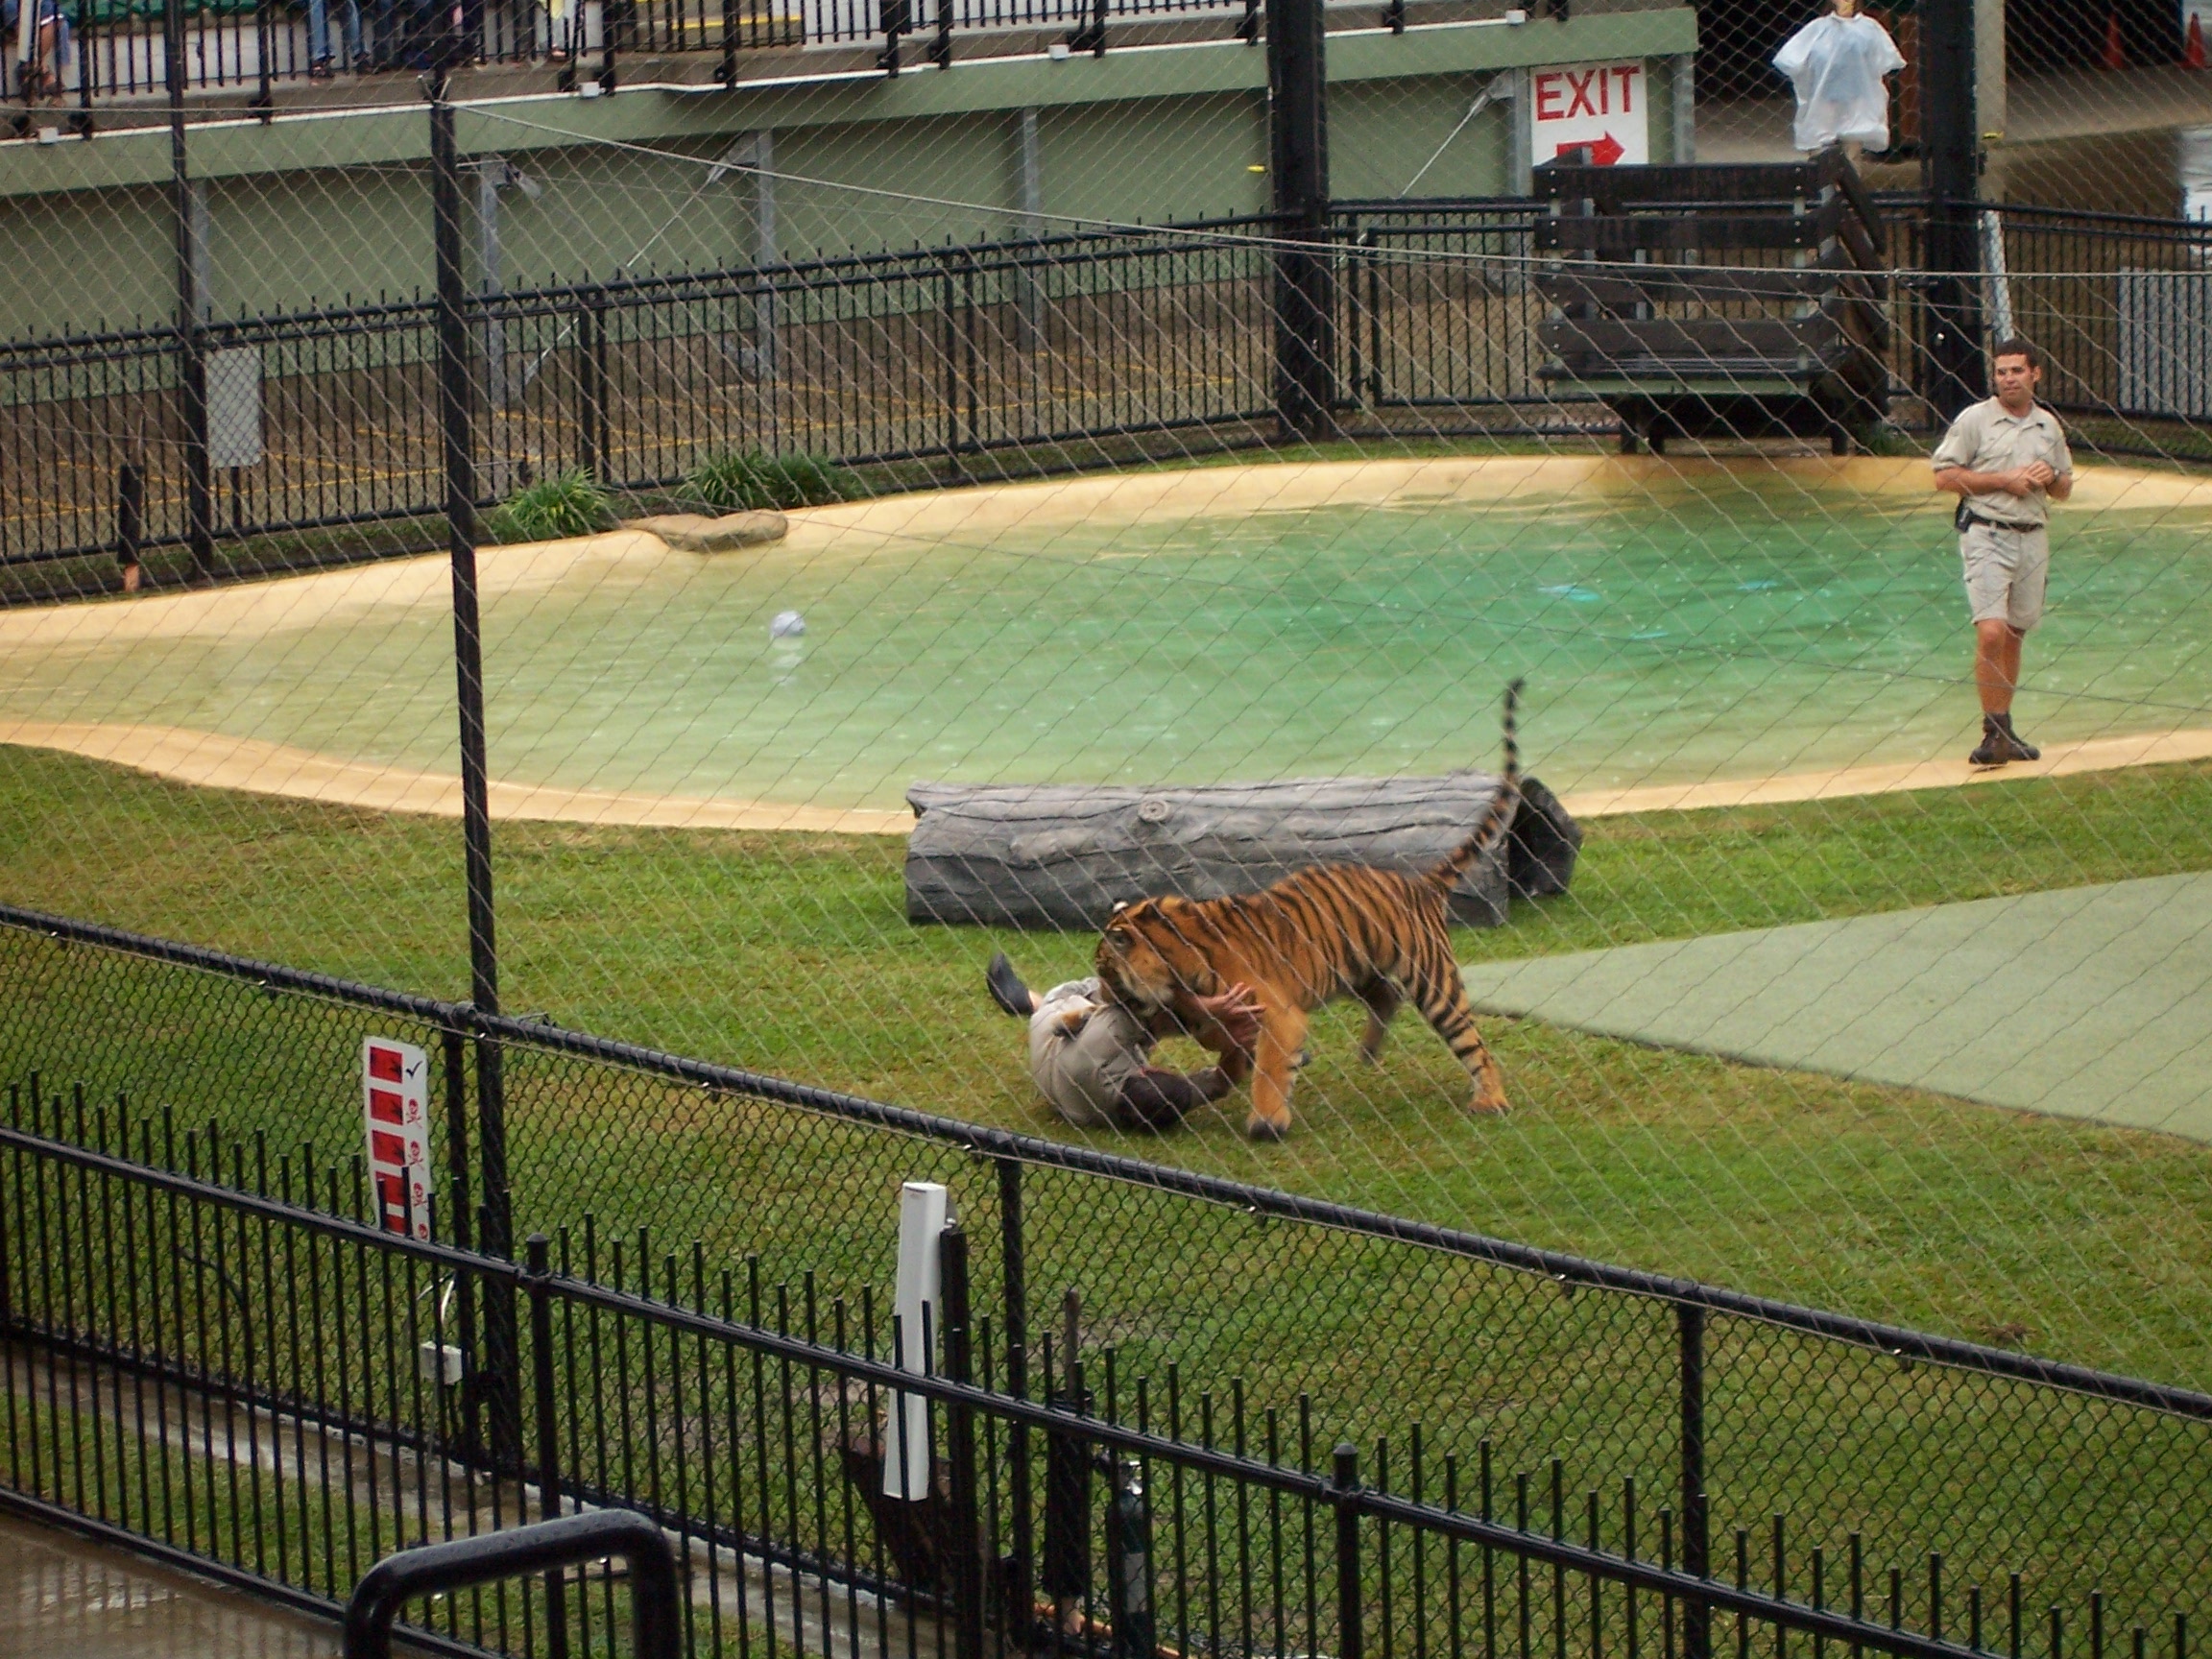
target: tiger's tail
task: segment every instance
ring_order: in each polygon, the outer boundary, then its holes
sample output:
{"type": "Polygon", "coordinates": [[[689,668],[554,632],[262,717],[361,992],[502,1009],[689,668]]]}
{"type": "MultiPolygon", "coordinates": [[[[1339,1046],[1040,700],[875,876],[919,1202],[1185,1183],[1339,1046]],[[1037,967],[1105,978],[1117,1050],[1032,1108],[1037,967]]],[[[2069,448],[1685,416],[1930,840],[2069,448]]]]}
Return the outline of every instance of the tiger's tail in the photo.
{"type": "Polygon", "coordinates": [[[1521,777],[1516,720],[1518,698],[1525,682],[1515,678],[1505,688],[1502,720],[1503,762],[1501,785],[1479,822],[1469,835],[1449,856],[1426,873],[1426,881],[1448,891],[1465,871],[1495,846],[1511,826],[1521,796],[1521,777]]]}

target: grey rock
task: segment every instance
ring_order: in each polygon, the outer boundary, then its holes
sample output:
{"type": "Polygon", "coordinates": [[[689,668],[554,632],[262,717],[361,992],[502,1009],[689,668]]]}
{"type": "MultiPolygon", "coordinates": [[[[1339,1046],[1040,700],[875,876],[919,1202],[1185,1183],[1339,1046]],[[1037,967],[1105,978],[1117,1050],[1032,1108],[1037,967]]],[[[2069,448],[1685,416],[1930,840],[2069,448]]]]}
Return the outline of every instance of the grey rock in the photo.
{"type": "Polygon", "coordinates": [[[734,513],[718,517],[686,514],[665,515],[625,521],[624,527],[652,534],[674,549],[704,553],[722,552],[781,540],[789,528],[784,514],[770,510],[734,513]]]}

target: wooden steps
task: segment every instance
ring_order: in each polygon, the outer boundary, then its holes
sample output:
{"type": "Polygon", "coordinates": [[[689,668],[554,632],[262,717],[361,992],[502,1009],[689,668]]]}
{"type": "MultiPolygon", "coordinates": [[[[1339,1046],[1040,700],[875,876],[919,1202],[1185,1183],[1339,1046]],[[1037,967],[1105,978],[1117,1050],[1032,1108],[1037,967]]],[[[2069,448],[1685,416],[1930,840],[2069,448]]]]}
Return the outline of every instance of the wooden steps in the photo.
{"type": "Polygon", "coordinates": [[[1644,441],[1662,448],[1670,437],[1827,436],[1840,454],[1887,413],[1888,379],[1883,356],[1890,342],[1886,229],[1863,184],[1839,150],[1805,162],[1774,165],[1598,167],[1568,159],[1537,169],[1537,194],[1550,210],[1538,223],[1534,246],[1551,258],[1536,273],[1536,286],[1554,308],[1538,336],[1550,358],[1542,373],[1562,391],[1603,399],[1623,419],[1624,449],[1644,441]]]}

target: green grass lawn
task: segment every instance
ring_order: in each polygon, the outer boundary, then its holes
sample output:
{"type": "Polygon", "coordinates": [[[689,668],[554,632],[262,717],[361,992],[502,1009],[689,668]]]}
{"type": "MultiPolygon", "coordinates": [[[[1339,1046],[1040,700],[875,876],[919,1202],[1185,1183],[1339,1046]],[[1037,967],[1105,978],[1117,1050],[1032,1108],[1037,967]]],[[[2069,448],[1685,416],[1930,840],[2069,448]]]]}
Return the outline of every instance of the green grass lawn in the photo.
{"type": "MultiPolygon", "coordinates": [[[[1503,1122],[1474,1123],[1456,1109],[1464,1088],[1447,1051],[1408,1016],[1378,1070],[1357,1062],[1349,1013],[1322,1018],[1291,1142],[1259,1149],[1241,1140],[1239,1099],[1158,1141],[1072,1136],[1205,1170],[1908,1324],[2022,1342],[2045,1353],[2200,1386],[2212,1382],[2212,1147],[1578,1035],[1530,1022],[1492,1022],[1519,1109],[1503,1122]]],[[[1002,946],[1037,984],[1084,972],[1089,939],[907,925],[895,839],[504,825],[496,840],[505,1005],[565,1024],[1013,1129],[1064,1134],[1029,1089],[1018,1031],[980,996],[980,967],[1002,946]]],[[[2180,766],[1944,792],[1594,822],[1572,894],[1517,909],[1509,926],[1456,934],[1463,959],[1586,949],[2189,869],[2212,864],[2212,766],[2180,766]]],[[[0,765],[0,858],[10,901],[432,995],[465,995],[458,834],[452,824],[182,788],[76,758],[12,750],[0,765]]],[[[561,1174],[568,1208],[624,1223],[634,1211],[730,1244],[722,1203],[682,1164],[647,1205],[624,1166],[589,1158],[549,1128],[534,1153],[561,1174]]],[[[695,1101],[659,1125],[705,1156],[716,1133],[695,1101]]]]}
{"type": "MultiPolygon", "coordinates": [[[[1376,1070],[1356,1062],[1350,1016],[1321,1019],[1288,1143],[1250,1146],[1238,1099],[1156,1141],[1070,1136],[1146,1158],[2203,1388],[2212,1372],[2212,1147],[1634,1046],[1523,1022],[1491,1022],[1518,1108],[1503,1121],[1466,1118],[1461,1075],[1440,1044],[1409,1019],[1376,1070]]],[[[908,926],[894,839],[501,825],[495,836],[506,1006],[579,1027],[1032,1133],[1066,1135],[1030,1091],[1017,1029],[981,996],[981,966],[1002,946],[1037,983],[1083,970],[1089,939],[908,926]]],[[[1115,1347],[1126,1380],[1181,1364],[1192,1394],[1242,1379],[1258,1407],[1311,1392],[1326,1434],[1400,1434],[1415,1421],[1465,1458],[1487,1433],[1507,1469],[1568,1456],[1572,1481],[1664,1488],[1671,1463],[1671,1322],[1667,1310],[1359,1238],[1039,1170],[1028,1185],[1032,1304],[1082,1288],[1092,1341],[1115,1347]]],[[[1836,1552],[1858,1527],[1900,1563],[1940,1547],[1962,1575],[2028,1568],[2056,1597],[2100,1582],[2146,1606],[2209,1568],[2191,1527],[2205,1462],[2187,1427],[1717,1321],[1712,1402],[1716,1500],[1727,1526],[1788,1511],[1836,1552]]],[[[1592,822],[1574,891],[1455,940],[1464,959],[1577,950],[2212,866],[2212,764],[1859,800],[1592,822]]],[[[0,860],[7,901],[437,996],[466,993],[457,825],[172,785],[71,757],[0,748],[0,860]]],[[[594,1226],[601,1277],[622,1238],[625,1277],[699,1238],[712,1262],[759,1252],[771,1284],[820,1268],[823,1297],[889,1282],[885,1220],[899,1178],[950,1181],[978,1238],[996,1238],[990,1173],[957,1151],[567,1061],[518,1058],[510,1070],[510,1123],[521,1226],[594,1226]]],[[[357,1133],[359,1016],[32,941],[0,939],[0,1071],[130,1090],[133,1105],[348,1153],[357,1133]],[[224,1089],[160,1086],[221,1071],[224,1089]]]]}

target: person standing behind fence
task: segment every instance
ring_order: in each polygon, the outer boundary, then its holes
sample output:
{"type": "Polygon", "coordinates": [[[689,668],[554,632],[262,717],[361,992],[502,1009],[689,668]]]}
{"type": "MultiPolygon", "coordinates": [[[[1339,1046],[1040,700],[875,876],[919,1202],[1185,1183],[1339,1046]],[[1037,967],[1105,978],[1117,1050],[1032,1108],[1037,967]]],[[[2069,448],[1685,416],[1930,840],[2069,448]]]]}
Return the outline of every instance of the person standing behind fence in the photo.
{"type": "Polygon", "coordinates": [[[1955,514],[1967,593],[1976,633],[1975,678],[1984,715],[1982,742],[1968,757],[1976,766],[2039,759],[2040,752],[2014,732],[2009,709],[2019,678],[2023,638],[2042,617],[2049,561],[2048,503],[2068,499],[2074,484],[2071,455],[2057,419],[2033,401],[2042,365],[2036,350],[2024,340],[2007,339],[1990,353],[1996,395],[1960,412],[1933,455],[1936,488],[1961,498],[1955,514]]]}
{"type": "Polygon", "coordinates": [[[331,79],[335,68],[366,68],[358,0],[307,0],[307,12],[311,80],[325,81],[331,79]],[[329,12],[334,5],[338,11],[340,27],[339,52],[334,66],[329,12]]]}
{"type": "Polygon", "coordinates": [[[1905,67],[1905,60],[1882,24],[1860,12],[1858,0],[1829,0],[1829,11],[1792,35],[1771,61],[1791,81],[1797,99],[1793,139],[1798,150],[1812,155],[1840,142],[1855,160],[1861,148],[1886,152],[1889,145],[1887,76],[1905,67]]]}
{"type": "MultiPolygon", "coordinates": [[[[21,79],[15,89],[28,106],[43,95],[55,106],[64,103],[65,78],[73,57],[73,39],[69,22],[60,0],[29,0],[33,6],[30,58],[18,65],[21,79]]],[[[0,37],[4,37],[7,59],[13,62],[19,50],[23,0],[0,0],[0,37]]]]}

